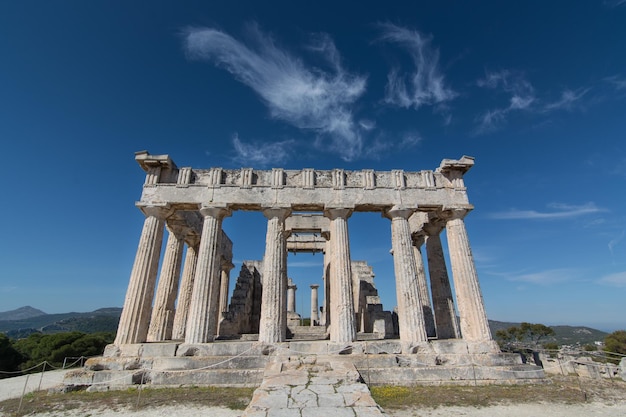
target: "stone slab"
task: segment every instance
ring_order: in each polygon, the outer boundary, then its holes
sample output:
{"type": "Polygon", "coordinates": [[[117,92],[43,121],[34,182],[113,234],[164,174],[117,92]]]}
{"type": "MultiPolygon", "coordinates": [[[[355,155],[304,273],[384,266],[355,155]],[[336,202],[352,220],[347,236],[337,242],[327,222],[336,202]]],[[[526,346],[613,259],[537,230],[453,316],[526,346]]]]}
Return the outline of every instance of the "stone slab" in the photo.
{"type": "Polygon", "coordinates": [[[385,414],[373,399],[366,385],[361,382],[359,373],[352,363],[339,356],[324,356],[310,355],[308,356],[275,356],[266,367],[262,384],[255,392],[252,400],[244,412],[243,417],[268,416],[357,416],[384,416],[385,414]]]}

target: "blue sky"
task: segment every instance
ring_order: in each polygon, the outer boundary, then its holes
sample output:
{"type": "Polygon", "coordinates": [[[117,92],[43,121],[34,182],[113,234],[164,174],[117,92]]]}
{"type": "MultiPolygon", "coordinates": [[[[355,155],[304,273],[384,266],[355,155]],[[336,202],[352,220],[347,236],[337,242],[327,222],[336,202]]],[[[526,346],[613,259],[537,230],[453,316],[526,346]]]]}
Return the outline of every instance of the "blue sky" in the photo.
{"type": "MultiPolygon", "coordinates": [[[[626,285],[626,1],[440,2],[215,2],[25,1],[0,3],[0,137],[3,154],[0,256],[0,312],[30,304],[49,313],[122,305],[144,217],[133,205],[140,196],[144,173],[134,161],[134,152],[145,149],[154,154],[169,154],[179,166],[269,169],[273,167],[331,169],[421,170],[437,168],[442,159],[473,155],[477,164],[464,177],[475,210],[465,218],[489,317],[495,320],[587,325],[609,331],[626,328],[623,309],[626,285]]],[[[352,259],[367,260],[373,267],[386,310],[395,305],[389,221],[376,214],[355,213],[350,221],[352,259]]],[[[261,214],[237,212],[223,223],[233,240],[236,261],[262,258],[266,223],[261,214]]],[[[308,316],[309,285],[320,282],[322,257],[301,254],[289,257],[289,273],[298,283],[297,308],[308,316]]]]}

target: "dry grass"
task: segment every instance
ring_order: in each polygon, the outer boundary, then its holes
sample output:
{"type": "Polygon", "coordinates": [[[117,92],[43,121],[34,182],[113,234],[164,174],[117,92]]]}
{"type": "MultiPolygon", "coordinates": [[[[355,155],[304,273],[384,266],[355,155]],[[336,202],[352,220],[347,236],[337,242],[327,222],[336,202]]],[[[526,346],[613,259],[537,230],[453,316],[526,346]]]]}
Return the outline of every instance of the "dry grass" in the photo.
{"type": "Polygon", "coordinates": [[[178,404],[205,406],[217,406],[240,410],[244,410],[251,398],[254,388],[193,387],[183,388],[145,388],[140,391],[135,388],[120,391],[94,392],[81,391],[66,393],[57,393],[49,394],[44,391],[33,393],[26,396],[23,401],[20,413],[17,413],[20,399],[11,399],[0,402],[0,416],[19,416],[50,411],[60,412],[81,408],[88,410],[106,409],[113,410],[132,408],[148,408],[178,404]]]}
{"type": "MultiPolygon", "coordinates": [[[[465,406],[480,407],[501,404],[546,403],[574,404],[595,401],[612,404],[626,400],[626,382],[617,379],[609,380],[596,380],[581,378],[574,376],[551,376],[549,384],[526,385],[450,386],[414,386],[410,387],[388,386],[377,386],[371,387],[372,394],[377,403],[385,409],[392,410],[423,408],[435,408],[441,406],[465,406]]],[[[0,416],[18,416],[53,411],[59,414],[73,409],[82,408],[86,414],[101,409],[117,410],[138,408],[142,409],[177,404],[204,406],[216,406],[242,410],[246,407],[252,396],[254,388],[185,387],[181,388],[145,388],[139,392],[136,388],[122,391],[54,393],[39,392],[27,395],[24,399],[20,413],[18,414],[19,399],[13,399],[0,402],[0,416]]]]}
{"type": "Polygon", "coordinates": [[[626,382],[619,380],[595,380],[580,378],[576,376],[551,376],[549,384],[511,385],[459,386],[458,385],[402,387],[396,386],[375,386],[370,388],[373,396],[377,403],[385,409],[399,409],[423,407],[434,408],[441,406],[466,406],[481,407],[500,404],[547,403],[573,404],[594,401],[613,403],[626,400],[626,382]]]}

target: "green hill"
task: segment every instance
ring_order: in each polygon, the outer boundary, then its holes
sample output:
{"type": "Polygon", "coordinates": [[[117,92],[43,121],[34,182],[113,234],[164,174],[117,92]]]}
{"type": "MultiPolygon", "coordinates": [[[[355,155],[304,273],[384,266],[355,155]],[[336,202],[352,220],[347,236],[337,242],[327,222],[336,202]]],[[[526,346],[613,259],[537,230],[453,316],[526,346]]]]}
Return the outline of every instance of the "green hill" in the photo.
{"type": "Polygon", "coordinates": [[[0,321],[16,320],[20,320],[32,318],[40,316],[46,315],[46,313],[40,310],[34,308],[30,306],[25,306],[14,310],[4,312],[0,312],[0,321]]]}
{"type": "Polygon", "coordinates": [[[104,308],[89,312],[82,313],[78,312],[74,312],[58,314],[44,314],[16,320],[0,320],[0,332],[12,338],[23,338],[35,332],[41,332],[45,334],[73,331],[78,331],[86,333],[107,332],[116,332],[122,308],[104,308]]]}
{"type": "MultiPolygon", "coordinates": [[[[603,341],[608,334],[608,333],[592,328],[581,326],[571,326],[561,325],[559,326],[548,326],[554,330],[555,335],[541,340],[541,343],[555,342],[559,345],[581,345],[592,344],[596,341],[603,341]]],[[[494,336],[497,330],[505,330],[513,326],[518,326],[522,323],[508,322],[504,322],[489,320],[491,331],[494,336]]]]}

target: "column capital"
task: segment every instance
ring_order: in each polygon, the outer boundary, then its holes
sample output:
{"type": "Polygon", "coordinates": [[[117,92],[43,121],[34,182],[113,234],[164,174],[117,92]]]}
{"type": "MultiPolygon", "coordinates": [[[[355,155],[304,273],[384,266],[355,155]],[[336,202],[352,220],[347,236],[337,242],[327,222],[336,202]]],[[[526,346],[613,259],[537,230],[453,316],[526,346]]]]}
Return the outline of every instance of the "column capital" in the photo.
{"type": "Polygon", "coordinates": [[[435,236],[440,234],[441,232],[445,227],[445,220],[438,219],[434,219],[430,222],[425,224],[423,228],[424,232],[429,236],[435,236]]]}
{"type": "Polygon", "coordinates": [[[183,226],[183,225],[172,223],[166,222],[166,227],[169,233],[173,234],[177,239],[182,240],[186,239],[186,237],[189,233],[189,229],[183,226]]]}
{"type": "Polygon", "coordinates": [[[235,265],[229,260],[225,259],[222,259],[221,262],[221,267],[222,271],[229,272],[233,269],[235,265]]]}
{"type": "Polygon", "coordinates": [[[326,206],[323,215],[331,220],[338,218],[348,219],[351,215],[353,211],[353,207],[340,207],[326,206]]]}
{"type": "Polygon", "coordinates": [[[393,220],[395,218],[402,218],[408,220],[411,215],[417,210],[414,208],[403,206],[394,205],[392,208],[384,209],[383,214],[386,217],[393,220]]]}
{"type": "Polygon", "coordinates": [[[268,220],[274,218],[278,218],[281,220],[285,220],[289,216],[290,216],[292,211],[290,207],[267,207],[262,210],[263,214],[268,220]]]}
{"type": "Polygon", "coordinates": [[[309,286],[311,287],[309,288],[313,289],[317,289],[321,286],[318,284],[313,284],[309,286]]]}
{"type": "Polygon", "coordinates": [[[136,203],[136,207],[137,207],[143,212],[146,217],[154,217],[160,220],[164,220],[172,214],[176,211],[170,206],[172,205],[165,203],[144,204],[146,203],[136,203]]]}
{"type": "Polygon", "coordinates": [[[226,205],[201,204],[199,208],[200,214],[204,217],[210,216],[219,220],[221,220],[226,217],[230,216],[232,213],[231,209],[226,205]]]}
{"type": "Polygon", "coordinates": [[[185,241],[189,247],[195,248],[197,249],[200,243],[200,237],[197,233],[193,233],[189,232],[185,237],[185,241]]]}
{"type": "Polygon", "coordinates": [[[445,210],[441,213],[442,218],[446,220],[446,221],[458,219],[463,219],[471,210],[471,208],[453,208],[445,210]]]}

